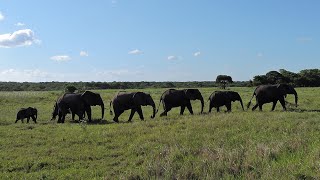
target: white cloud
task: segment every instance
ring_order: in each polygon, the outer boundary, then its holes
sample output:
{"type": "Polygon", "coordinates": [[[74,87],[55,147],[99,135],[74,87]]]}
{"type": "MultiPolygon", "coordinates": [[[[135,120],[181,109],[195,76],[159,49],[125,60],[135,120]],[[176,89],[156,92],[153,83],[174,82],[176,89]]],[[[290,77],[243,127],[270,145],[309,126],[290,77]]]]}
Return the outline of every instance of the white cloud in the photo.
{"type": "Polygon", "coordinates": [[[14,25],[16,26],[25,26],[25,24],[20,22],[19,22],[14,25]]]}
{"type": "Polygon", "coordinates": [[[80,56],[84,57],[88,57],[89,55],[89,53],[85,51],[81,51],[80,54],[80,56]]]}
{"type": "Polygon", "coordinates": [[[0,10],[0,21],[4,20],[5,17],[4,16],[0,10]]]}
{"type": "Polygon", "coordinates": [[[193,55],[196,57],[201,55],[201,52],[199,50],[197,53],[196,51],[193,55]]]}
{"type": "Polygon", "coordinates": [[[27,81],[32,82],[47,81],[51,81],[51,80],[56,78],[56,75],[48,73],[49,72],[42,71],[38,69],[28,70],[11,69],[8,69],[0,71],[0,81],[8,81],[23,82],[27,81]]]}
{"type": "Polygon", "coordinates": [[[29,46],[33,44],[34,43],[40,43],[40,41],[35,38],[34,35],[33,31],[29,29],[23,29],[25,30],[20,30],[16,31],[11,34],[9,33],[0,35],[0,47],[6,48],[10,48],[22,46],[29,46]]]}
{"type": "Polygon", "coordinates": [[[67,55],[55,55],[57,56],[53,56],[49,59],[59,62],[64,62],[72,60],[71,59],[71,57],[67,55]]]}
{"type": "Polygon", "coordinates": [[[138,49],[134,49],[136,50],[129,51],[128,54],[138,54],[136,55],[140,54],[144,54],[142,53],[144,52],[138,49]]]}
{"type": "Polygon", "coordinates": [[[114,8],[117,4],[118,2],[118,0],[111,0],[111,4],[114,8]]]}
{"type": "Polygon", "coordinates": [[[169,60],[178,60],[179,58],[179,57],[171,55],[166,58],[169,60]]]}
{"type": "Polygon", "coordinates": [[[297,41],[302,42],[309,42],[313,40],[311,37],[299,37],[298,36],[297,41]]]}
{"type": "Polygon", "coordinates": [[[143,72],[140,70],[132,70],[124,69],[120,69],[118,70],[114,70],[104,71],[96,72],[97,79],[101,79],[105,81],[112,81],[116,80],[117,81],[126,79],[128,80],[134,78],[132,77],[137,78],[139,76],[143,76],[143,72]]]}
{"type": "Polygon", "coordinates": [[[257,57],[263,57],[263,53],[259,52],[257,55],[257,57]]]}
{"type": "Polygon", "coordinates": [[[81,81],[85,82],[96,81],[138,81],[146,77],[145,76],[141,68],[131,69],[120,69],[101,71],[93,70],[89,70],[90,73],[84,72],[54,72],[54,73],[41,70],[37,69],[13,69],[15,68],[10,69],[0,70],[0,81],[4,81],[6,82],[10,81],[17,82],[48,82],[52,81],[69,82],[76,82],[81,81]]]}

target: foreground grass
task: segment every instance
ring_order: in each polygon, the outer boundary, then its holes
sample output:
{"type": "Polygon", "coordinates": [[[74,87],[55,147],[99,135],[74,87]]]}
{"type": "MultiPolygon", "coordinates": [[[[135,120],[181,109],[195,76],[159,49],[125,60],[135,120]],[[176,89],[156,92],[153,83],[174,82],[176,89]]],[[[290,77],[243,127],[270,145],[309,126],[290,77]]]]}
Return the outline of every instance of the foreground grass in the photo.
{"type": "MultiPolygon", "coordinates": [[[[43,92],[34,94],[30,92],[14,93],[0,93],[1,100],[0,127],[0,179],[55,179],[59,178],[66,179],[120,179],[153,179],[157,178],[172,179],[205,179],[226,178],[255,179],[259,178],[268,179],[320,178],[320,126],[317,100],[320,89],[314,88],[298,89],[300,104],[299,108],[293,111],[281,112],[281,106],[277,105],[277,111],[269,112],[271,106],[264,107],[264,112],[242,112],[238,103],[233,104],[234,111],[230,113],[216,113],[201,115],[178,115],[179,109],[171,110],[168,117],[154,119],[146,118],[145,122],[140,121],[136,115],[133,123],[126,123],[128,113],[121,116],[121,124],[112,123],[110,115],[103,121],[97,120],[92,124],[80,123],[68,123],[60,125],[49,121],[53,101],[58,96],[60,92],[43,92]],[[37,107],[41,113],[39,117],[39,124],[13,124],[16,108],[31,105],[37,107]]],[[[253,88],[236,88],[232,90],[239,91],[246,103],[251,96],[253,88]]],[[[100,91],[106,104],[116,91],[100,91]]],[[[157,102],[164,89],[144,90],[149,91],[157,102]]],[[[206,99],[213,89],[200,89],[206,99]]],[[[145,107],[143,112],[147,118],[151,116],[151,108],[145,107]]],[[[199,112],[200,102],[193,103],[195,112],[199,112]]],[[[97,119],[99,116],[99,108],[94,108],[94,113],[97,119]]]]}

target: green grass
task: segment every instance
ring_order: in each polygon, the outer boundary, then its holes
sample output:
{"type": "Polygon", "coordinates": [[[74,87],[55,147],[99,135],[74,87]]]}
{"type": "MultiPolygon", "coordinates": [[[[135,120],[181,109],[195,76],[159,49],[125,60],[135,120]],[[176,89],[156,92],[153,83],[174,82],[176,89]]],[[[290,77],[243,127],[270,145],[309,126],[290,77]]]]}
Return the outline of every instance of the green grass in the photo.
{"type": "MultiPolygon", "coordinates": [[[[229,179],[287,179],[320,178],[320,114],[315,110],[320,110],[320,88],[298,88],[299,100],[299,108],[289,107],[290,111],[283,112],[279,102],[275,112],[270,112],[271,104],[265,105],[263,112],[242,111],[239,102],[233,103],[233,113],[215,113],[200,115],[200,101],[191,102],[196,115],[191,116],[187,110],[183,116],[179,116],[179,107],[169,112],[167,117],[157,117],[153,120],[149,118],[152,113],[152,107],[143,107],[146,121],[140,121],[136,113],[132,123],[126,123],[129,111],[120,116],[121,123],[117,124],[112,122],[112,117],[107,113],[104,121],[98,120],[100,116],[100,107],[93,107],[94,124],[71,122],[69,114],[65,124],[58,124],[50,119],[54,102],[59,96],[61,92],[0,92],[0,179],[149,179],[216,179],[220,178],[229,179]],[[16,113],[20,107],[35,106],[39,111],[38,124],[14,123],[16,113]]],[[[255,88],[231,88],[240,93],[245,104],[249,101],[255,88]]],[[[102,96],[109,112],[109,102],[117,91],[113,90],[98,91],[102,96]]],[[[150,92],[158,107],[160,96],[165,89],[145,89],[144,92],[150,92]]],[[[214,88],[202,88],[201,92],[206,100],[214,88]]],[[[289,95],[287,100],[292,103],[295,99],[289,95]]],[[[205,102],[205,112],[208,112],[208,102],[205,102]]]]}

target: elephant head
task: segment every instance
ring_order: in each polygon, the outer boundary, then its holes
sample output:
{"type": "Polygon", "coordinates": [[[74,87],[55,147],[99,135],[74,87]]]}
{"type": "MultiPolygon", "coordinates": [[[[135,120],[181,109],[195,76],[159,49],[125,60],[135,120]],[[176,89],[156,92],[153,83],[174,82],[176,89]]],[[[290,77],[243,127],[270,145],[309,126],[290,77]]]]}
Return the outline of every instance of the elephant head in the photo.
{"type": "Polygon", "coordinates": [[[34,115],[35,119],[37,119],[37,116],[38,112],[36,108],[29,107],[31,111],[32,115],[34,115]]]}
{"type": "Polygon", "coordinates": [[[147,94],[142,92],[138,92],[134,94],[132,98],[133,98],[133,103],[134,101],[135,105],[140,105],[145,106],[149,105],[152,106],[153,110],[153,116],[152,114],[151,118],[154,118],[156,113],[156,107],[154,102],[150,94],[147,94]]]}
{"type": "Polygon", "coordinates": [[[297,108],[298,98],[298,96],[296,91],[293,86],[285,84],[280,84],[278,85],[277,86],[277,87],[280,91],[282,95],[286,97],[287,94],[293,94],[295,97],[295,104],[297,108]]]}
{"type": "Polygon", "coordinates": [[[204,104],[204,100],[202,96],[200,91],[197,89],[185,89],[184,91],[187,98],[191,100],[200,100],[201,102],[201,113],[203,113],[204,104]]]}
{"type": "Polygon", "coordinates": [[[232,91],[228,91],[227,94],[230,100],[234,102],[235,101],[240,101],[243,111],[244,110],[242,98],[240,97],[239,93],[232,91]]]}
{"type": "Polygon", "coordinates": [[[33,117],[31,118],[35,121],[37,118],[37,113],[38,115],[37,109],[32,107],[28,107],[26,110],[26,116],[29,117],[33,117]]]}
{"type": "Polygon", "coordinates": [[[101,106],[102,118],[103,120],[104,116],[104,111],[105,109],[103,101],[100,95],[101,94],[90,92],[92,91],[85,91],[82,95],[81,93],[81,97],[85,102],[85,103],[91,106],[95,106],[97,105],[101,106]]]}

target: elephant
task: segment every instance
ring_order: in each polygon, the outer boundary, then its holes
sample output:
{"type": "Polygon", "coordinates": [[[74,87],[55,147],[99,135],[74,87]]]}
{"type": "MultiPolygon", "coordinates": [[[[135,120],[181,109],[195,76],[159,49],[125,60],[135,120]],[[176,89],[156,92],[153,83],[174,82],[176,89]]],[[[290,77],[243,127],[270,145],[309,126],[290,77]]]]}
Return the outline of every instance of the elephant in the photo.
{"type": "MultiPolygon", "coordinates": [[[[92,120],[91,111],[91,106],[95,106],[97,105],[101,106],[102,118],[103,120],[104,114],[104,104],[100,94],[91,92],[92,91],[85,91],[85,92],[81,94],[77,93],[67,93],[62,96],[57,102],[58,110],[58,117],[59,115],[58,123],[64,123],[65,117],[69,110],[73,113],[78,115],[80,120],[81,119],[83,118],[85,113],[87,114],[89,122],[93,121],[92,120]]],[[[74,114],[73,117],[74,119],[74,114]]]]}
{"type": "Polygon", "coordinates": [[[31,117],[34,122],[37,123],[36,121],[38,112],[36,108],[32,107],[27,107],[29,108],[21,108],[18,112],[17,114],[15,123],[17,123],[18,120],[21,120],[23,124],[24,117],[25,118],[27,118],[27,123],[29,123],[30,117],[31,117]]]}
{"type": "Polygon", "coordinates": [[[164,112],[160,113],[160,117],[165,116],[167,116],[167,113],[174,107],[181,107],[180,111],[180,115],[183,115],[186,106],[191,114],[193,114],[193,112],[191,104],[191,100],[200,100],[201,102],[201,113],[203,113],[204,103],[204,101],[200,91],[197,89],[186,89],[180,90],[172,89],[168,89],[161,96],[157,112],[158,112],[160,105],[160,104],[162,100],[164,112]]]}
{"type": "Polygon", "coordinates": [[[227,112],[231,112],[231,102],[238,101],[240,101],[242,108],[244,111],[243,102],[239,94],[239,93],[232,91],[215,91],[210,95],[209,100],[210,100],[209,109],[209,114],[214,106],[217,110],[218,113],[220,110],[219,108],[222,106],[226,106],[227,110],[227,112]]]}
{"type": "Polygon", "coordinates": [[[119,122],[118,117],[126,110],[132,109],[129,117],[128,122],[132,122],[131,121],[136,111],[138,113],[141,120],[144,120],[143,112],[142,111],[141,106],[145,106],[149,105],[152,106],[153,110],[153,115],[151,116],[152,120],[155,116],[155,113],[156,109],[155,104],[150,94],[149,94],[142,92],[119,92],[113,99],[110,103],[110,114],[112,115],[111,105],[113,106],[114,114],[113,122],[114,121],[118,123],[119,122]]]}
{"type": "MultiPolygon", "coordinates": [[[[58,103],[56,102],[55,102],[52,114],[52,116],[51,120],[55,120],[59,113],[58,103]]],[[[79,118],[79,121],[83,119],[84,117],[85,119],[85,114],[84,109],[83,111],[79,111],[77,114],[79,118]]],[[[68,111],[67,109],[66,114],[71,113],[72,115],[72,120],[75,120],[75,117],[76,113],[75,112],[71,112],[70,108],[68,108],[68,111]]]]}
{"type": "Polygon", "coordinates": [[[251,102],[254,96],[256,96],[256,104],[252,109],[253,112],[258,106],[260,111],[262,111],[262,108],[263,104],[272,102],[273,104],[271,111],[273,111],[274,110],[278,100],[279,101],[280,101],[284,111],[286,111],[285,100],[287,94],[293,94],[295,97],[295,104],[297,108],[298,98],[298,96],[296,91],[293,86],[285,84],[277,84],[275,85],[261,85],[259,86],[255,89],[251,99],[247,106],[247,108],[249,108],[251,104],[251,102]]]}

